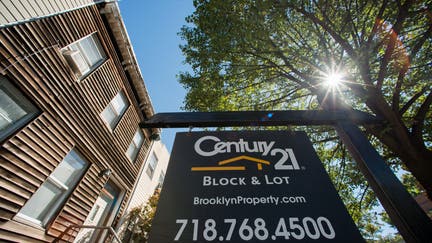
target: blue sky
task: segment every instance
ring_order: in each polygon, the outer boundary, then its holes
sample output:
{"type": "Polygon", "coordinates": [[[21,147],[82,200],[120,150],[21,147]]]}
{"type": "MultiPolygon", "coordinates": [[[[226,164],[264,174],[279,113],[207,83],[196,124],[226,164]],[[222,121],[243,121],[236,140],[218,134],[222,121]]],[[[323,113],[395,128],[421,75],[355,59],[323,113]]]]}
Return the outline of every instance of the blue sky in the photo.
{"type": "MultiPolygon", "coordinates": [[[[185,93],[185,91],[177,81],[176,75],[181,71],[187,70],[188,67],[181,63],[184,59],[180,50],[181,39],[177,34],[182,26],[186,24],[185,17],[191,14],[194,10],[192,0],[159,1],[139,0],[124,0],[119,2],[122,17],[124,21],[143,75],[145,82],[147,88],[153,104],[155,112],[171,112],[180,111],[185,93]]],[[[176,131],[181,131],[186,129],[164,129],[162,133],[162,142],[165,143],[170,152],[176,131]]]]}

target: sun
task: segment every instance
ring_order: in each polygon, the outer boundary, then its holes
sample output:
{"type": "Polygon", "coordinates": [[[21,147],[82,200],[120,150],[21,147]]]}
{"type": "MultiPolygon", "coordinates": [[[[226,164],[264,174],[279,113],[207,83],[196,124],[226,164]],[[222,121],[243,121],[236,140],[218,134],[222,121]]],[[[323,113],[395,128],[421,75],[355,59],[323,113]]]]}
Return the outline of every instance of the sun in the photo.
{"type": "Polygon", "coordinates": [[[332,73],[328,75],[327,75],[324,80],[325,85],[331,88],[334,88],[340,85],[342,82],[343,75],[339,73],[332,73]]]}

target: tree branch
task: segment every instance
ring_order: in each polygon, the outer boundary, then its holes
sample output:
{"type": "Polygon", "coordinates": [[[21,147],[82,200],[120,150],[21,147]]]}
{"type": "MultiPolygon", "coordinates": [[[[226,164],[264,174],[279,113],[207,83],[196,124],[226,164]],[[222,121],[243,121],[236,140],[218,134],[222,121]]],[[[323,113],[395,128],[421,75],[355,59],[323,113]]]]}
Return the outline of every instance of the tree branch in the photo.
{"type": "MultiPolygon", "coordinates": [[[[301,41],[297,41],[299,40],[293,37],[287,33],[287,35],[291,40],[294,43],[300,48],[304,48],[306,45],[308,49],[313,50],[313,48],[307,43],[307,39],[301,34],[301,30],[300,32],[296,27],[295,29],[295,25],[291,24],[290,25],[290,29],[291,29],[299,36],[301,41]],[[303,46],[296,44],[299,42],[300,42],[305,46],[303,46]]],[[[292,22],[288,19],[286,19],[287,23],[291,23],[292,22]]]]}
{"type": "Polygon", "coordinates": [[[275,53],[284,63],[291,71],[300,77],[305,80],[308,80],[308,77],[304,75],[304,74],[300,72],[294,67],[283,53],[274,42],[270,39],[269,40],[271,44],[275,49],[275,53]]]}
{"type": "Polygon", "coordinates": [[[349,56],[355,60],[357,59],[357,55],[351,45],[345,40],[334,30],[325,22],[319,19],[314,15],[308,12],[303,9],[291,5],[290,7],[291,7],[297,11],[302,14],[313,22],[318,24],[334,38],[336,42],[340,44],[342,48],[346,51],[349,56]]]}
{"type": "Polygon", "coordinates": [[[229,94],[235,93],[239,91],[244,90],[251,87],[260,85],[264,83],[268,82],[280,76],[284,77],[286,76],[280,75],[276,75],[278,76],[273,76],[265,79],[261,79],[259,82],[255,82],[238,88],[232,90],[226,93],[226,95],[231,95],[229,94]]]}
{"type": "MultiPolygon", "coordinates": [[[[355,44],[356,44],[356,48],[359,48],[360,44],[360,38],[358,35],[359,32],[355,22],[352,17],[351,10],[353,9],[352,2],[350,1],[343,1],[344,4],[345,2],[345,8],[349,10],[349,11],[346,12],[347,16],[346,17],[349,21],[352,27],[352,29],[350,32],[355,44]]],[[[347,23],[348,26],[348,20],[346,23],[347,23]]]]}
{"type": "Polygon", "coordinates": [[[340,165],[338,175],[337,181],[336,186],[337,184],[337,189],[339,192],[340,188],[341,184],[342,184],[343,178],[345,176],[346,160],[346,149],[344,146],[342,149],[342,157],[340,161],[340,165]]]}
{"type": "Polygon", "coordinates": [[[430,91],[428,95],[422,105],[421,105],[414,118],[414,122],[412,126],[412,134],[416,140],[417,142],[421,142],[424,145],[423,139],[422,132],[424,126],[424,122],[427,112],[430,112],[429,107],[431,106],[432,102],[432,91],[430,91]]]}
{"type": "Polygon", "coordinates": [[[390,60],[395,47],[397,36],[396,32],[394,30],[390,30],[390,33],[388,34],[389,40],[385,53],[382,59],[381,59],[379,71],[377,80],[377,84],[376,86],[378,90],[382,89],[383,80],[387,73],[387,66],[390,60]]]}
{"type": "Polygon", "coordinates": [[[323,47],[322,51],[323,50],[325,54],[327,59],[329,60],[331,59],[331,55],[329,51],[330,50],[330,46],[328,45],[328,41],[326,40],[324,35],[322,35],[320,30],[319,29],[317,24],[315,22],[314,25],[314,29],[317,35],[321,42],[319,43],[324,46],[323,47]]]}
{"type": "Polygon", "coordinates": [[[415,56],[426,41],[431,35],[432,31],[432,23],[427,30],[425,32],[419,40],[414,46],[410,54],[410,58],[408,59],[412,60],[414,56],[415,56]]]}
{"type": "Polygon", "coordinates": [[[371,44],[375,35],[376,35],[378,28],[381,24],[382,18],[385,10],[387,6],[387,0],[383,0],[382,4],[377,16],[375,18],[375,22],[371,32],[367,39],[367,46],[366,44],[367,50],[369,50],[371,44]]]}
{"type": "Polygon", "coordinates": [[[399,114],[402,116],[411,106],[414,102],[424,94],[429,88],[430,87],[425,86],[422,90],[414,95],[399,111],[399,114]]]}
{"type": "Polygon", "coordinates": [[[409,67],[409,70],[412,70],[425,67],[426,66],[432,66],[432,62],[431,62],[421,65],[409,67]]]}
{"type": "Polygon", "coordinates": [[[368,183],[364,190],[362,194],[361,198],[359,202],[359,209],[360,211],[362,207],[362,203],[365,196],[369,188],[369,184],[368,183]]]}
{"type": "MultiPolygon", "coordinates": [[[[260,108],[261,108],[265,105],[272,104],[273,106],[277,104],[284,103],[287,101],[283,101],[290,95],[286,94],[288,95],[285,95],[276,99],[265,100],[265,101],[255,104],[254,105],[260,108]]],[[[295,96],[290,99],[291,100],[293,100],[302,98],[312,95],[310,94],[304,94],[306,95],[302,95],[295,97],[295,96]]]]}
{"type": "Polygon", "coordinates": [[[249,51],[245,51],[245,53],[259,58],[264,60],[268,62],[273,65],[274,65],[274,67],[280,71],[282,75],[283,75],[290,80],[306,88],[305,83],[295,77],[289,73],[285,70],[280,67],[280,65],[278,65],[268,58],[262,56],[257,53],[249,51]]]}
{"type": "Polygon", "coordinates": [[[389,37],[389,42],[386,49],[385,53],[381,61],[380,66],[377,82],[377,86],[378,90],[381,90],[382,88],[383,81],[387,73],[387,66],[390,60],[394,50],[397,38],[399,33],[402,28],[404,22],[408,15],[408,10],[413,1],[409,0],[399,8],[399,13],[397,17],[396,22],[393,26],[392,30],[390,30],[389,37]]]}
{"type": "MultiPolygon", "coordinates": [[[[365,17],[363,22],[362,25],[360,39],[360,46],[362,46],[365,41],[365,37],[366,33],[365,34],[366,29],[366,25],[368,22],[369,18],[365,17]]],[[[373,8],[367,8],[367,14],[366,12],[365,16],[370,16],[371,11],[372,13],[373,8]]],[[[362,5],[361,6],[360,8],[363,9],[367,4],[367,2],[365,1],[360,1],[362,5]]],[[[358,1],[357,4],[359,4],[358,1]]]]}
{"type": "Polygon", "coordinates": [[[329,3],[328,1],[324,1],[320,2],[325,4],[324,9],[321,8],[319,2],[315,0],[313,1],[316,7],[320,12],[325,20],[327,22],[331,25],[333,25],[330,19],[327,14],[328,11],[329,13],[329,9],[326,7],[329,7],[329,3]]]}
{"type": "Polygon", "coordinates": [[[331,141],[333,141],[339,139],[339,136],[333,136],[335,137],[331,137],[321,140],[314,141],[314,143],[325,143],[331,141]]]}
{"type": "Polygon", "coordinates": [[[407,71],[407,65],[404,65],[403,69],[400,71],[398,77],[392,97],[392,110],[397,113],[399,113],[400,98],[400,94],[401,88],[405,75],[407,71]]]}

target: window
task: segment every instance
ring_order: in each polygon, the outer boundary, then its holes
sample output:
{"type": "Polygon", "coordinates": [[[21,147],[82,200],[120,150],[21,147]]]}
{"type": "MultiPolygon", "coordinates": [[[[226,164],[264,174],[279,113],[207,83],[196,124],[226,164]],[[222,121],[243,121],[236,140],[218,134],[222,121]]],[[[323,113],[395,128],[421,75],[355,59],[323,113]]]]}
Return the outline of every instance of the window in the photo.
{"type": "Polygon", "coordinates": [[[62,53],[65,58],[77,77],[81,77],[87,74],[93,70],[102,63],[106,59],[105,54],[101,45],[99,41],[96,32],[83,38],[69,45],[62,49],[62,53]]]}
{"type": "Polygon", "coordinates": [[[90,221],[94,221],[95,218],[100,208],[100,205],[95,205],[91,212],[90,221]]]}
{"type": "Polygon", "coordinates": [[[33,118],[38,114],[38,109],[16,88],[4,77],[0,76],[0,141],[4,140],[5,138],[13,133],[22,127],[33,118]]]}
{"type": "Polygon", "coordinates": [[[153,151],[151,155],[151,157],[150,155],[148,166],[146,172],[148,176],[149,176],[151,180],[152,178],[157,165],[158,161],[158,159],[155,153],[153,151]]]}
{"type": "Polygon", "coordinates": [[[130,145],[129,146],[126,152],[127,157],[133,162],[136,158],[141,147],[144,141],[144,138],[142,132],[138,129],[135,134],[130,145]]]}
{"type": "Polygon", "coordinates": [[[28,220],[41,226],[45,226],[54,216],[66,201],[67,197],[71,194],[86,170],[88,164],[77,151],[71,150],[69,153],[41,186],[26,203],[18,214],[18,217],[28,220]]]}
{"type": "Polygon", "coordinates": [[[165,174],[162,170],[159,176],[157,188],[162,188],[163,182],[164,182],[165,174]]]}
{"type": "Polygon", "coordinates": [[[112,131],[114,129],[127,109],[129,105],[128,101],[126,97],[123,92],[124,91],[120,91],[111,101],[106,108],[102,111],[101,116],[102,118],[112,131]]]}

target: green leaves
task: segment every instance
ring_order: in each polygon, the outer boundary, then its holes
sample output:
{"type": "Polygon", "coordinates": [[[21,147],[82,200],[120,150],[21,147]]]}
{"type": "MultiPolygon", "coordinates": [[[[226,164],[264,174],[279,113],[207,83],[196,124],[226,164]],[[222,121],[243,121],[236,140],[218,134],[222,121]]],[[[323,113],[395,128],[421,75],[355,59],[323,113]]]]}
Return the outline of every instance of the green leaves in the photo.
{"type": "Polygon", "coordinates": [[[125,221],[122,226],[123,230],[121,234],[122,242],[147,242],[152,224],[153,219],[155,215],[156,209],[159,199],[160,193],[160,189],[156,189],[153,195],[148,199],[147,203],[136,207],[131,209],[131,210],[127,215],[125,221]]]}
{"type": "MultiPolygon", "coordinates": [[[[328,98],[333,97],[341,103],[345,102],[353,108],[376,115],[385,120],[385,125],[368,126],[365,130],[376,148],[388,161],[392,168],[399,169],[403,166],[411,171],[428,193],[432,196],[432,177],[422,172],[432,170],[430,162],[432,155],[432,114],[430,107],[432,82],[430,73],[432,52],[431,1],[311,1],[195,0],[196,11],[187,18],[188,25],[182,28],[180,35],[186,42],[181,48],[185,56],[185,62],[191,65],[192,72],[180,73],[179,80],[188,91],[183,109],[195,111],[246,110],[320,109],[315,95],[324,92],[328,98]],[[332,91],[322,84],[328,74],[336,71],[343,74],[343,84],[332,91]]],[[[358,224],[363,225],[368,234],[373,235],[376,229],[366,222],[375,222],[375,217],[367,211],[376,203],[374,196],[343,147],[336,140],[324,145],[317,144],[317,149],[342,197],[351,210],[358,224]]],[[[307,128],[310,135],[318,141],[336,136],[324,128],[307,128]]],[[[416,188],[416,184],[408,183],[409,188],[416,188]]]]}

